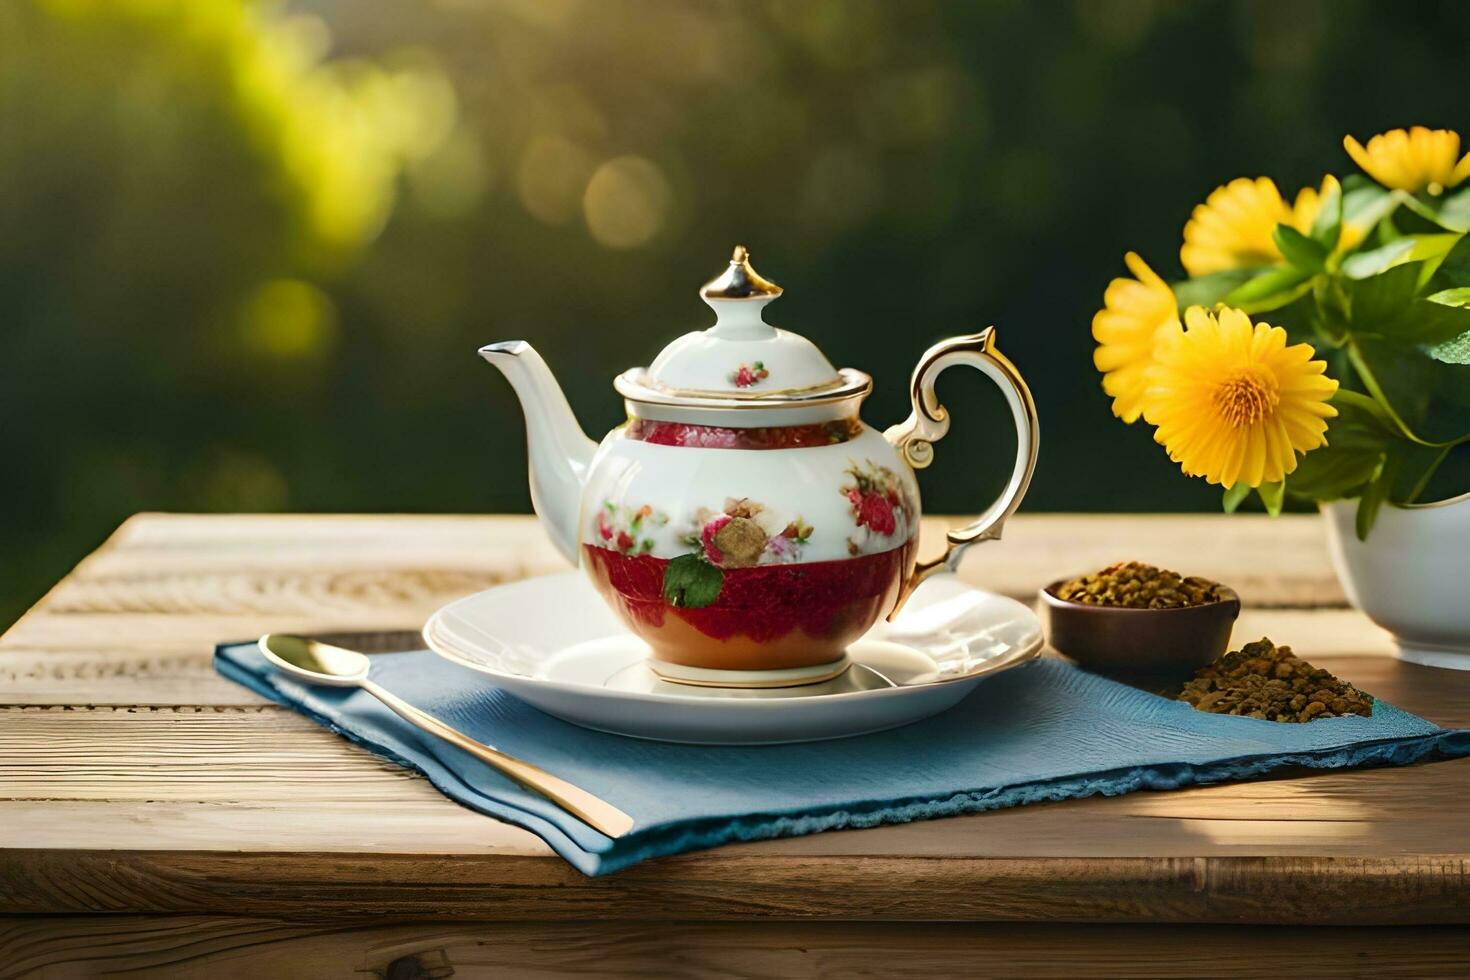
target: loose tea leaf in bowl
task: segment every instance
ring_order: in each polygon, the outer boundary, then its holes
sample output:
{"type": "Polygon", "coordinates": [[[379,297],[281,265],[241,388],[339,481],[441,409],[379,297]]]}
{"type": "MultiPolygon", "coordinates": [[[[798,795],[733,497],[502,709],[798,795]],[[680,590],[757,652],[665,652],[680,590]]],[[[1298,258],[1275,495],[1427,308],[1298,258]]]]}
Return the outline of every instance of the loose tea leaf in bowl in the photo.
{"type": "Polygon", "coordinates": [[[1176,697],[1202,711],[1276,721],[1297,723],[1352,714],[1371,717],[1372,697],[1325,670],[1296,657],[1288,646],[1278,647],[1265,637],[1200,668],[1176,697]]]}
{"type": "Polygon", "coordinates": [[[1147,609],[1177,608],[1201,605],[1218,601],[1222,598],[1219,584],[1200,577],[1185,577],[1176,572],[1136,561],[1129,561],[1114,564],[1095,573],[1070,580],[1053,590],[1058,599],[1091,605],[1147,609]]]}

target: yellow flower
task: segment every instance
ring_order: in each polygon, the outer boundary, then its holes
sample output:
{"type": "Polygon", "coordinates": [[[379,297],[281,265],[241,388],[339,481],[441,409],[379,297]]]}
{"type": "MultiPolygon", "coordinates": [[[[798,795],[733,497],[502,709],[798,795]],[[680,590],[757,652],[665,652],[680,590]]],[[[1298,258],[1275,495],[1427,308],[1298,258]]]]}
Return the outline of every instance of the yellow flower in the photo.
{"type": "Polygon", "coordinates": [[[1436,195],[1470,177],[1470,154],[1460,158],[1460,137],[1456,132],[1448,130],[1432,130],[1416,125],[1409,130],[1397,129],[1371,137],[1366,148],[1351,136],[1344,136],[1343,144],[1347,152],[1366,173],[1385,187],[1416,193],[1425,190],[1436,195]]]}
{"type": "MultiPolygon", "coordinates": [[[[1329,195],[1341,193],[1340,185],[1333,175],[1325,175],[1320,188],[1303,187],[1289,206],[1270,178],[1239,178],[1214,190],[1203,204],[1196,206],[1184,230],[1184,244],[1181,249],[1181,262],[1191,277],[1232,269],[1275,264],[1284,260],[1273,238],[1277,224],[1285,224],[1304,234],[1309,234],[1324,201],[1329,195]]],[[[1367,231],[1344,222],[1337,248],[1343,250],[1351,249],[1362,241],[1367,231]]]]}
{"type": "Polygon", "coordinates": [[[1092,332],[1098,346],[1094,354],[1095,367],[1103,374],[1103,390],[1114,399],[1112,407],[1114,414],[1127,423],[1135,421],[1142,413],[1142,398],[1148,383],[1147,373],[1152,365],[1155,345],[1160,334],[1180,331],[1176,301],[1171,289],[1136,253],[1128,252],[1124,260],[1136,279],[1116,278],[1110,282],[1104,294],[1105,307],[1093,317],[1092,332]]]}
{"type": "Polygon", "coordinates": [[[1155,438],[1186,473],[1229,488],[1241,481],[1251,487],[1280,480],[1297,468],[1297,456],[1325,443],[1326,419],[1338,414],[1328,401],[1339,385],[1325,374],[1326,362],[1313,359],[1315,351],[1308,343],[1287,346],[1285,330],[1263,323],[1252,324],[1245,312],[1222,306],[1217,316],[1197,306],[1185,311],[1186,330],[1161,342],[1145,399],[1145,418],[1157,427],[1155,438]]]}
{"type": "Polygon", "coordinates": [[[1184,230],[1184,244],[1181,249],[1181,262],[1191,277],[1236,268],[1273,264],[1283,259],[1272,237],[1276,226],[1284,222],[1304,230],[1270,178],[1261,177],[1254,180],[1238,178],[1214,190],[1201,205],[1196,206],[1184,230]]]}
{"type": "MultiPolygon", "coordinates": [[[[1320,189],[1305,187],[1300,190],[1292,207],[1292,219],[1287,223],[1305,234],[1310,233],[1323,204],[1328,198],[1341,195],[1341,186],[1335,177],[1329,174],[1324,176],[1320,189]]],[[[1362,242],[1368,230],[1345,220],[1341,226],[1339,238],[1336,249],[1340,251],[1350,250],[1362,242]]]]}

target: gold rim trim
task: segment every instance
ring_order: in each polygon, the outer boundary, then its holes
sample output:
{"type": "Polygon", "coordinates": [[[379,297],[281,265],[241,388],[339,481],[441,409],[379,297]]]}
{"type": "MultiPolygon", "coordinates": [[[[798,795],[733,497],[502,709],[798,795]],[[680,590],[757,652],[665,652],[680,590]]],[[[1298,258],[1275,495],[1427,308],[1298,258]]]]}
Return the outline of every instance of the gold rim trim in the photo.
{"type": "Polygon", "coordinates": [[[634,381],[647,388],[678,398],[697,398],[720,397],[752,401],[769,400],[831,391],[841,387],[845,380],[840,377],[820,385],[755,391],[701,389],[678,388],[647,379],[646,369],[635,369],[630,373],[639,374],[634,381]]]}
{"type": "Polygon", "coordinates": [[[673,389],[646,381],[646,368],[633,368],[614,378],[614,387],[627,401],[644,404],[702,409],[778,409],[822,405],[866,396],[872,390],[872,378],[864,372],[848,369],[839,370],[840,379],[827,385],[802,389],[789,389],[757,393],[718,392],[689,389],[673,389]]]}

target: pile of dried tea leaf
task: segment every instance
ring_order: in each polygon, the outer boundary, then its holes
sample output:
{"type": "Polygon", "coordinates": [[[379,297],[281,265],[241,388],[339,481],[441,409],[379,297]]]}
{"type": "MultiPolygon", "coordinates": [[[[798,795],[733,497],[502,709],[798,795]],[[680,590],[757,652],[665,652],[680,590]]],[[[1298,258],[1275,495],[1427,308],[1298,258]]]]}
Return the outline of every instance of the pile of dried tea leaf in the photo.
{"type": "Polygon", "coordinates": [[[1130,561],[1115,564],[1095,573],[1068,581],[1055,589],[1053,594],[1062,600],[1093,605],[1135,608],[1173,608],[1201,605],[1221,599],[1220,584],[1200,577],[1183,577],[1179,573],[1139,562],[1130,561]]]}
{"type": "Polygon", "coordinates": [[[1197,671],[1193,679],[1185,683],[1177,698],[1203,711],[1292,723],[1352,714],[1364,716],[1372,715],[1372,698],[1355,687],[1293,655],[1289,646],[1278,647],[1265,638],[1225,655],[1197,671]]]}

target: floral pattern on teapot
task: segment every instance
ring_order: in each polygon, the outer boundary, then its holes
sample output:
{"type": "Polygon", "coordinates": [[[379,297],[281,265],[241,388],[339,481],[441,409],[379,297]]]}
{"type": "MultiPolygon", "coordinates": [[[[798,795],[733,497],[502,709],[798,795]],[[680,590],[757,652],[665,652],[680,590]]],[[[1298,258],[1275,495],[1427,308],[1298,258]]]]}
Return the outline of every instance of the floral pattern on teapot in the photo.
{"type": "Polygon", "coordinates": [[[745,498],[728,498],[719,513],[702,507],[694,512],[691,528],[681,536],[681,543],[698,550],[710,564],[723,568],[742,568],[759,564],[800,562],[803,548],[811,539],[814,529],[799,516],[783,522],[761,503],[745,498]]]}
{"type": "Polygon", "coordinates": [[[891,468],[877,464],[869,459],[860,464],[854,462],[846,471],[851,480],[841,488],[841,492],[849,501],[854,522],[863,534],[848,538],[848,550],[853,556],[882,548],[871,548],[873,535],[889,540],[901,531],[903,540],[908,537],[918,511],[899,477],[891,468]]]}
{"type": "Polygon", "coordinates": [[[767,379],[770,373],[762,361],[755,361],[751,366],[743,363],[729,375],[730,381],[738,387],[743,388],[751,387],[767,379]]]}
{"type": "Polygon", "coordinates": [[[654,538],[647,535],[670,523],[668,515],[646,504],[635,509],[606,500],[594,517],[593,528],[597,540],[602,546],[623,554],[642,554],[651,552],[656,546],[654,538]]]}

